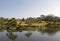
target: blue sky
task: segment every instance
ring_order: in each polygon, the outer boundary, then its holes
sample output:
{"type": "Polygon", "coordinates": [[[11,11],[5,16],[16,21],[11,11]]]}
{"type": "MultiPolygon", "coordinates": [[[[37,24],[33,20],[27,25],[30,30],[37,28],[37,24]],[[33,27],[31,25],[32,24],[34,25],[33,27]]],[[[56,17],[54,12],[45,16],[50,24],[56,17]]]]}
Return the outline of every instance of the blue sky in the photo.
{"type": "Polygon", "coordinates": [[[14,17],[17,18],[21,18],[34,17],[38,17],[43,14],[44,15],[52,14],[58,16],[60,16],[60,0],[0,0],[0,17],[5,17],[10,18],[14,17]]]}

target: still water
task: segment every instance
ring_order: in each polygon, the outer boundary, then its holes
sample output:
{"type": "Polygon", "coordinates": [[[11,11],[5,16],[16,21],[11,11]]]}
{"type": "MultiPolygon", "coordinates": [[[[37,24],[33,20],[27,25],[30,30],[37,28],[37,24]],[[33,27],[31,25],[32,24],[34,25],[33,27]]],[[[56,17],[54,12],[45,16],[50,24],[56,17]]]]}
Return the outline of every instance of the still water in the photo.
{"type": "Polygon", "coordinates": [[[8,32],[10,31],[4,30],[0,31],[0,41],[60,41],[60,31],[53,31],[47,32],[43,30],[39,30],[35,29],[36,30],[28,30],[16,31],[12,31],[8,32]]]}

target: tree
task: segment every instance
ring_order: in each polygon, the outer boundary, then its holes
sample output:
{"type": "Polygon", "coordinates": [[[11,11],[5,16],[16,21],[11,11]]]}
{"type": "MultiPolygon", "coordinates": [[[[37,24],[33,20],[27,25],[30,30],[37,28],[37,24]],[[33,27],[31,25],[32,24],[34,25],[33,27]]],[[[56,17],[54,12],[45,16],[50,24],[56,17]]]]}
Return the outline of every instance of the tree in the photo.
{"type": "Polygon", "coordinates": [[[8,26],[15,26],[13,27],[17,26],[17,20],[15,18],[11,18],[13,19],[8,20],[8,26]]]}
{"type": "Polygon", "coordinates": [[[22,21],[25,21],[24,17],[23,19],[22,17],[22,21]]]}

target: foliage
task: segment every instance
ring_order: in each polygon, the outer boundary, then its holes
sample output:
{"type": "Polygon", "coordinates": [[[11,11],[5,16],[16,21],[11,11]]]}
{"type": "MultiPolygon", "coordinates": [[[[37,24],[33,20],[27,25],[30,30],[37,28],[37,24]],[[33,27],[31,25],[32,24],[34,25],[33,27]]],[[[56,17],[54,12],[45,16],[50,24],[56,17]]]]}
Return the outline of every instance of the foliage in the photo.
{"type": "Polygon", "coordinates": [[[59,17],[52,15],[46,15],[48,16],[44,15],[39,16],[41,17],[34,18],[30,17],[26,19],[22,18],[23,19],[19,19],[11,18],[11,19],[0,17],[0,29],[3,28],[7,28],[5,27],[12,28],[16,28],[22,26],[22,27],[27,26],[25,27],[29,26],[33,26],[31,27],[35,26],[39,26],[38,27],[42,26],[51,25],[60,25],[60,17],[59,17]],[[17,24],[18,24],[18,25],[17,26],[17,24]]]}

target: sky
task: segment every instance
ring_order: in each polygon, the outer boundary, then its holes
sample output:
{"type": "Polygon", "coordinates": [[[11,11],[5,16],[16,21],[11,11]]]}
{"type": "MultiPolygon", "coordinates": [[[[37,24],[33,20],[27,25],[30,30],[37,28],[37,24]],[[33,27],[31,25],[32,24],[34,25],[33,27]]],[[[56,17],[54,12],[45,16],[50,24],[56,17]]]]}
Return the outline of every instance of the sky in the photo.
{"type": "Polygon", "coordinates": [[[34,17],[39,17],[41,15],[47,15],[52,14],[56,16],[60,16],[60,0],[0,0],[0,17],[13,18],[13,17],[17,18],[21,18],[34,17]]]}

